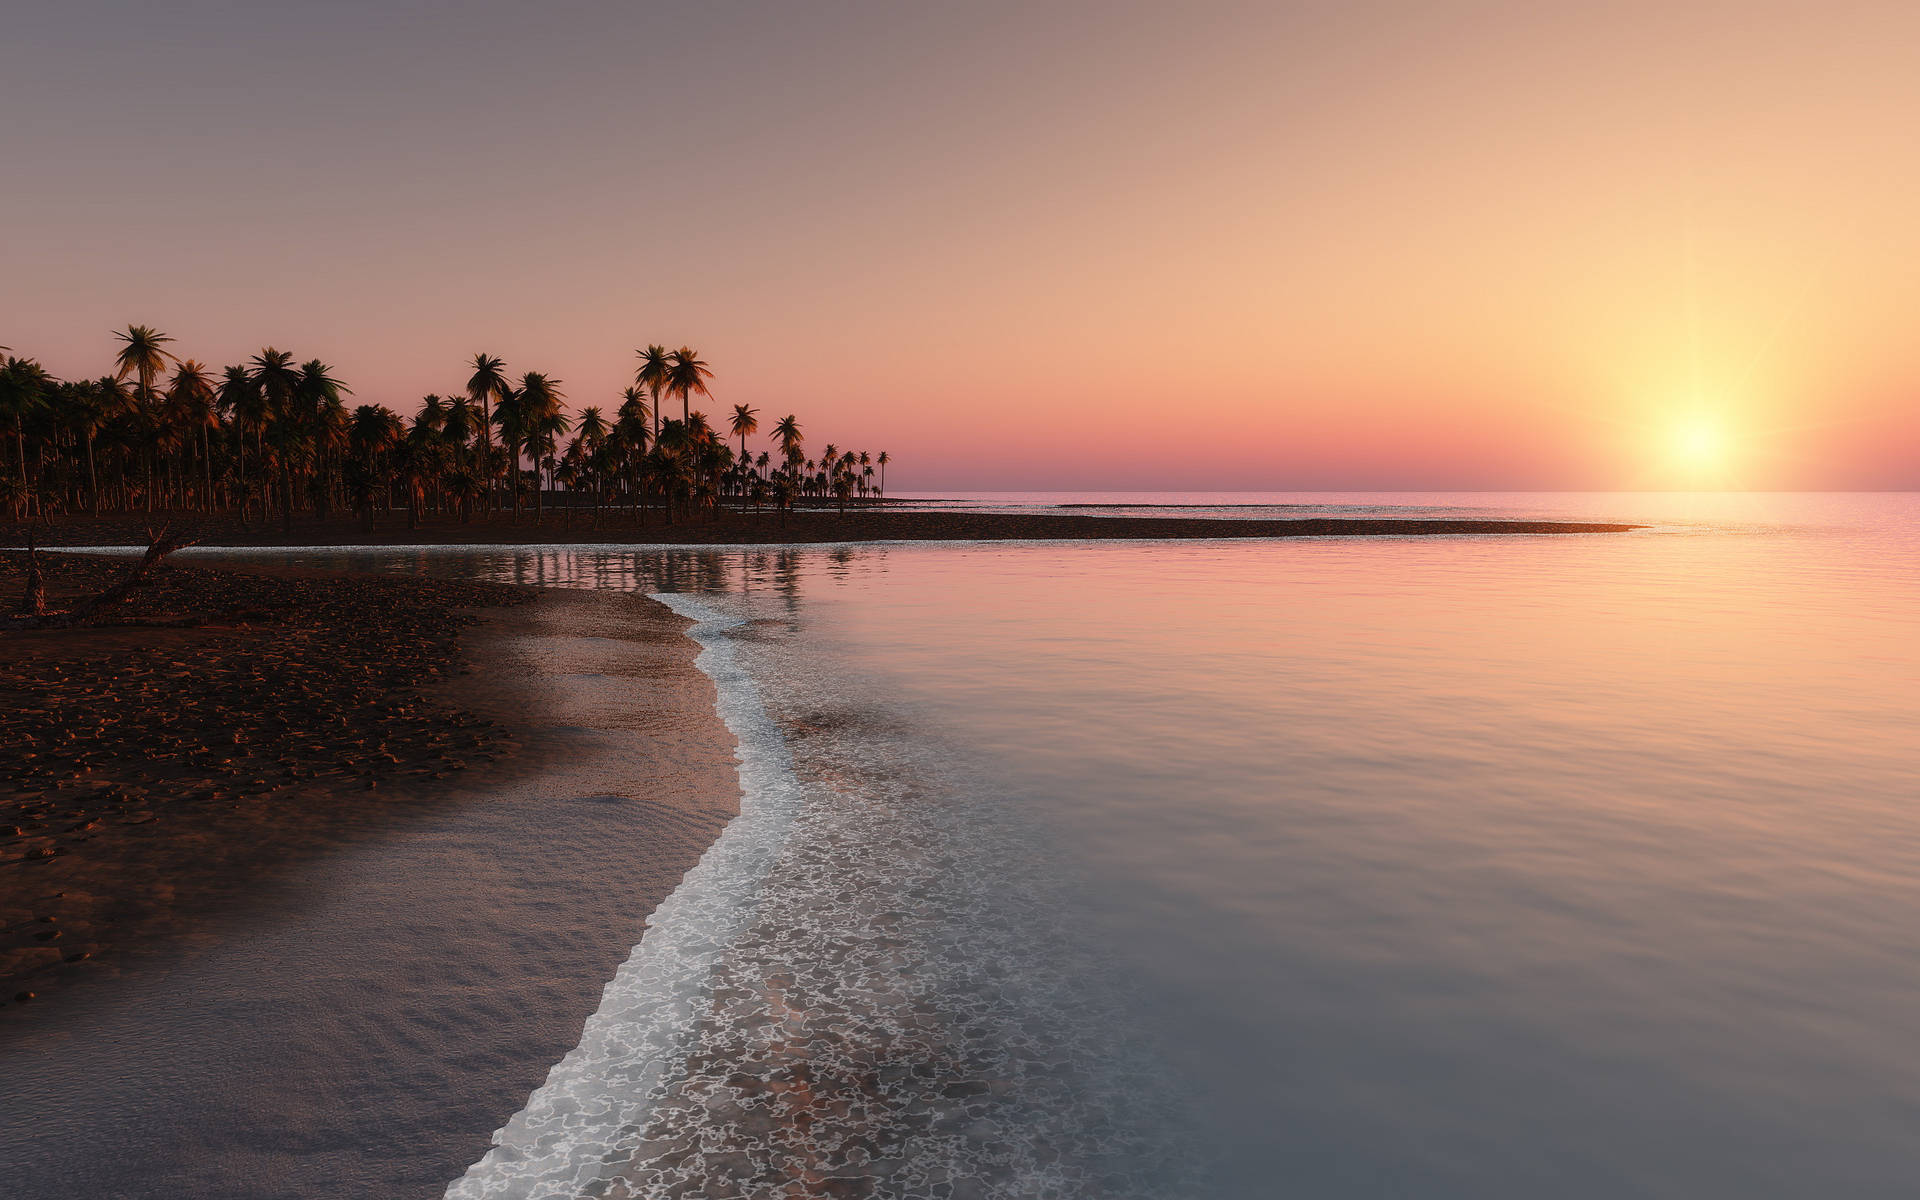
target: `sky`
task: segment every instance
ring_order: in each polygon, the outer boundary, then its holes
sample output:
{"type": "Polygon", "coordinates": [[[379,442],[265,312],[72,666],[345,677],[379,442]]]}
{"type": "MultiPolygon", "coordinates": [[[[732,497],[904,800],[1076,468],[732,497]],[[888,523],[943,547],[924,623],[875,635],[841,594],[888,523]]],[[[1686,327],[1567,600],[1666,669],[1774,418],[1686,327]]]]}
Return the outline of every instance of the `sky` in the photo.
{"type": "Polygon", "coordinates": [[[459,390],[476,350],[559,378],[571,404],[615,406],[643,344],[692,345],[714,369],[714,408],[797,414],[809,441],[890,452],[893,493],[967,488],[1400,489],[1920,489],[1920,70],[1920,5],[1908,3],[1048,3],[170,3],[13,0],[0,42],[0,341],[67,378],[106,373],[116,327],[150,323],[215,367],[273,345],[331,363],[361,401],[413,411],[423,393],[459,390]]]}

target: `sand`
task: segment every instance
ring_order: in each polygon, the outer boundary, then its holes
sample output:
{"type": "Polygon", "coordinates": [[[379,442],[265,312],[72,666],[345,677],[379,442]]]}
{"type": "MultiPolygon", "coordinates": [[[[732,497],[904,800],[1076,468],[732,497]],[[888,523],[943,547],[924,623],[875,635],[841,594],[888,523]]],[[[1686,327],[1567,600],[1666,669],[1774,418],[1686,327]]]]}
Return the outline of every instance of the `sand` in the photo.
{"type": "MultiPolygon", "coordinates": [[[[230,902],[287,856],[308,852],[392,812],[396,787],[413,804],[440,797],[460,772],[514,764],[523,746],[507,727],[429,686],[464,670],[459,635],[476,620],[473,606],[523,604],[538,593],[493,585],[235,572],[163,565],[130,601],[93,628],[0,632],[0,743],[13,748],[0,796],[0,1029],[13,1005],[52,1002],[63,989],[117,970],[122,951],[137,951],[151,938],[190,925],[192,912],[230,902]]],[[[81,556],[41,555],[52,608],[123,576],[129,563],[81,556]]],[[[0,554],[0,593],[17,595],[25,556],[0,554]]]]}
{"type": "MultiPolygon", "coordinates": [[[[279,523],[243,525],[232,517],[175,516],[175,528],[199,537],[205,544],[226,546],[474,544],[485,545],[596,543],[685,544],[781,544],[889,540],[1119,539],[1558,534],[1629,531],[1633,525],[1563,522],[1325,518],[1265,520],[1169,517],[1148,518],[1063,514],[1030,515],[941,511],[907,511],[869,505],[845,512],[809,509],[789,513],[724,511],[666,525],[656,512],[641,524],[626,509],[595,521],[587,510],[550,509],[536,526],[531,512],[463,523],[451,518],[430,518],[410,530],[403,515],[384,515],[371,530],[359,519],[298,517],[285,533],[279,523]]],[[[23,546],[29,531],[44,545],[145,545],[155,518],[135,516],[67,517],[51,528],[0,524],[0,545],[23,546]]]]}
{"type": "MultiPolygon", "coordinates": [[[[116,822],[117,806],[65,854],[6,865],[5,905],[31,910],[55,894],[60,966],[35,980],[36,999],[0,1010],[0,1173],[9,1196],[434,1196],[467,1167],[568,1049],[651,913],[738,807],[731,744],[680,618],[640,596],[558,591],[516,605],[465,611],[466,624],[445,638],[417,629],[398,639],[409,678],[444,662],[440,682],[396,692],[412,712],[380,718],[397,762],[378,760],[373,791],[353,768],[238,800],[182,800],[174,783],[153,783],[136,802],[167,814],[157,823],[116,822]],[[409,716],[428,716],[427,730],[464,713],[485,750],[457,749],[467,769],[448,770],[441,744],[408,742],[409,716]],[[93,945],[96,957],[67,965],[64,954],[93,945]]],[[[65,649],[37,648],[75,674],[81,661],[123,665],[114,655],[158,656],[200,672],[237,658],[258,631],[215,622],[188,629],[120,628],[70,636],[65,649]]],[[[417,580],[307,580],[308,592],[379,588],[378,637],[406,628],[396,597],[440,588],[417,580]]],[[[322,633],[273,628],[270,639],[294,656],[338,650],[322,633]]],[[[142,680],[141,705],[160,706],[183,684],[158,669],[142,680]]],[[[0,664],[15,686],[34,669],[5,633],[0,664]]],[[[332,667],[347,695],[375,685],[339,654],[332,667]]],[[[447,613],[461,594],[435,592],[418,611],[447,613]]],[[[338,758],[293,747],[295,770],[338,758]]],[[[129,764],[100,752],[94,771],[125,775],[129,764]]],[[[169,567],[172,580],[233,574],[169,567]]],[[[324,700],[306,696],[293,709],[327,712],[324,700]]]]}

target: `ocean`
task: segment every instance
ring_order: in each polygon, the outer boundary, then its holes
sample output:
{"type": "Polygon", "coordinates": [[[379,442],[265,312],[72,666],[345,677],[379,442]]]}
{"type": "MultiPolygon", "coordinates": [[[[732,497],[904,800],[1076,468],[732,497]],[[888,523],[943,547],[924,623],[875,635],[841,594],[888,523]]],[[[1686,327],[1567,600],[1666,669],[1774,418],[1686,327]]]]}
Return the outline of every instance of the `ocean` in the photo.
{"type": "Polygon", "coordinates": [[[1623,535],[505,551],[381,554],[385,567],[653,593],[690,618],[742,753],[743,813],[654,921],[572,1054],[450,1195],[773,1195],[773,1180],[802,1180],[800,1194],[967,1197],[1908,1197],[1920,1179],[1920,544],[1920,498],[1912,495],[1024,495],[935,497],[990,512],[1100,505],[1110,513],[1545,516],[1648,523],[1623,535]]]}

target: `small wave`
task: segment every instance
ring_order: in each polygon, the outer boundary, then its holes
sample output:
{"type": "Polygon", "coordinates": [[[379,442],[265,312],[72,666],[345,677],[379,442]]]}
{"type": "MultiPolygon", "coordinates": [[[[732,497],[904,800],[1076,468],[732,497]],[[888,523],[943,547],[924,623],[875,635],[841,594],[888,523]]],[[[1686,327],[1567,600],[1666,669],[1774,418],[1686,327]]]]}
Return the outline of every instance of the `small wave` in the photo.
{"type": "Polygon", "coordinates": [[[799,788],[781,732],[771,722],[750,677],[738,664],[723,631],[735,622],[682,595],[660,595],[655,598],[698,623],[688,632],[703,646],[696,663],[717,684],[719,713],[739,743],[738,762],[743,794],[740,812],[652,917],[650,929],[604,991],[601,1006],[586,1023],[580,1044],[553,1068],[546,1082],[494,1137],[494,1148],[446,1190],[450,1200],[508,1197],[531,1199],[596,1194],[634,1154],[635,1132],[646,1124],[661,1083],[687,1058],[695,1017],[710,999],[706,984],[716,964],[748,919],[798,804],[799,788]]]}
{"type": "Polygon", "coordinates": [[[1204,1194],[1191,1122],[1151,1051],[1123,1018],[1115,979],[1059,921],[1049,867],[1006,808],[931,745],[929,731],[881,704],[808,636],[750,639],[752,604],[740,597],[657,597],[690,618],[728,725],[739,738],[744,810],[660,913],[570,1054],[448,1196],[466,1200],[488,1197],[778,1195],[969,1196],[984,1200],[1168,1200],[1204,1194]]]}

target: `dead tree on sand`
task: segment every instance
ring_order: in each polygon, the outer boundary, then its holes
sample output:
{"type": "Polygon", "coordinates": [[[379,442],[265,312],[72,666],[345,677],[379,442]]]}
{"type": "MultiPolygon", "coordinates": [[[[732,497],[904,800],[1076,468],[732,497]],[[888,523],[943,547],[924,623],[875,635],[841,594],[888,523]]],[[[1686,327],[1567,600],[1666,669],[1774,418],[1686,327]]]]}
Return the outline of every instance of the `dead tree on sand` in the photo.
{"type": "Polygon", "coordinates": [[[164,526],[156,533],[149,529],[150,542],[143,556],[117,584],[64,612],[48,613],[45,608],[45,593],[36,550],[30,543],[26,591],[22,599],[20,614],[7,619],[4,628],[20,630],[66,628],[90,622],[103,610],[119,604],[139,585],[150,570],[172,552],[192,544],[199,539],[184,539],[171,533],[164,526]]]}

